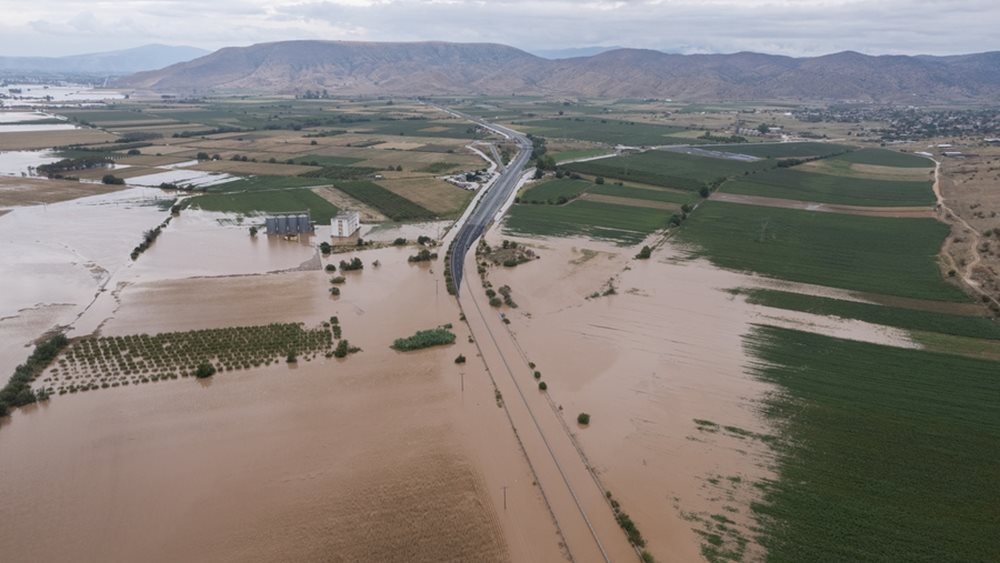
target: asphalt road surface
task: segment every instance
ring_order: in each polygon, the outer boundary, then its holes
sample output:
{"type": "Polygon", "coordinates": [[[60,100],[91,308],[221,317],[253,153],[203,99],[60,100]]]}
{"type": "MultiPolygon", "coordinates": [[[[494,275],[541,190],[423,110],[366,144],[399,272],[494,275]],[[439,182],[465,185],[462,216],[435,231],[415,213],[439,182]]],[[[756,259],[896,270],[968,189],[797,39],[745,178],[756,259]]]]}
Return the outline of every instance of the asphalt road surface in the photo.
{"type": "Polygon", "coordinates": [[[465,256],[475,242],[484,232],[494,217],[516,188],[524,167],[530,158],[533,146],[530,140],[523,134],[503,126],[497,125],[478,118],[445,108],[440,108],[450,113],[476,123],[481,126],[506,136],[517,143],[519,149],[517,154],[508,165],[499,162],[500,175],[482,196],[472,214],[462,227],[454,240],[453,252],[450,262],[450,268],[457,294],[461,293],[463,270],[465,256]]]}

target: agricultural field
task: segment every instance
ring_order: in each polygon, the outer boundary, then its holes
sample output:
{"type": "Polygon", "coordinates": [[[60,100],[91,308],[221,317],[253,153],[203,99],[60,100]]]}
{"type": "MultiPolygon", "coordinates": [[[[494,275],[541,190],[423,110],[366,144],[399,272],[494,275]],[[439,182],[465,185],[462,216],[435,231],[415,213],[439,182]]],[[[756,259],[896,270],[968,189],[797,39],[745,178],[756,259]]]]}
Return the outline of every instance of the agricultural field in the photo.
{"type": "Polygon", "coordinates": [[[906,168],[930,168],[934,166],[933,162],[927,158],[916,155],[883,149],[872,149],[866,148],[836,157],[840,160],[858,164],[906,168]]]}
{"type": "Polygon", "coordinates": [[[816,172],[809,172],[788,168],[783,168],[734,179],[723,184],[721,190],[729,193],[835,204],[865,206],[931,206],[936,201],[930,180],[896,180],[838,176],[816,172]]]}
{"type": "Polygon", "coordinates": [[[653,232],[666,227],[672,213],[663,210],[577,200],[565,205],[558,206],[519,204],[512,207],[503,228],[508,233],[520,235],[560,236],[584,236],[611,241],[624,246],[638,244],[653,232]]]}
{"type": "Polygon", "coordinates": [[[415,221],[436,219],[436,215],[430,211],[395,193],[375,183],[366,181],[356,181],[352,182],[339,182],[335,184],[336,188],[354,198],[373,207],[394,221],[415,221]]]}
{"type": "Polygon", "coordinates": [[[1000,404],[994,399],[1000,395],[1000,363],[850,341],[785,329],[758,326],[744,342],[757,361],[751,365],[754,376],[779,388],[761,401],[762,412],[783,434],[771,443],[777,456],[778,479],[760,483],[763,499],[751,506],[761,529],[759,538],[771,561],[926,561],[945,562],[992,561],[1000,550],[1000,515],[995,508],[1000,489],[994,470],[1000,466],[1000,404]]]}
{"type": "Polygon", "coordinates": [[[632,121],[621,121],[617,120],[573,117],[575,118],[559,118],[518,122],[513,125],[538,136],[556,139],[574,139],[606,143],[612,145],[643,146],[696,143],[698,139],[672,137],[671,134],[686,132],[684,128],[632,121]]]}
{"type": "Polygon", "coordinates": [[[708,149],[716,151],[743,154],[763,158],[786,158],[827,157],[841,153],[852,151],[853,147],[831,143],[807,142],[797,142],[795,143],[753,143],[726,145],[713,145],[708,149]]]}
{"type": "Polygon", "coordinates": [[[695,156],[684,154],[653,150],[642,153],[592,161],[568,164],[564,168],[578,173],[636,182],[689,191],[697,191],[703,187],[731,176],[743,175],[769,169],[775,167],[777,163],[765,161],[744,162],[695,156]]]}
{"type": "Polygon", "coordinates": [[[785,280],[912,298],[946,301],[966,301],[967,297],[961,290],[943,280],[935,257],[949,231],[949,226],[932,219],[879,218],[805,211],[706,201],[691,215],[678,232],[678,240],[687,244],[693,256],[704,256],[720,267],[756,273],[785,280]]]}
{"type": "Polygon", "coordinates": [[[233,192],[211,193],[190,199],[192,207],[210,211],[252,215],[263,213],[286,212],[309,210],[313,221],[320,223],[329,223],[333,216],[337,214],[338,208],[325,199],[308,189],[292,189],[261,190],[242,192],[233,192]]]}
{"type": "Polygon", "coordinates": [[[960,315],[917,310],[829,298],[804,294],[765,289],[740,289],[735,292],[746,297],[748,302],[770,307],[805,312],[817,315],[861,320],[866,322],[910,330],[938,333],[964,337],[996,340],[1000,338],[1000,323],[987,317],[960,315]]]}
{"type": "Polygon", "coordinates": [[[183,332],[106,337],[87,337],[74,342],[43,375],[41,384],[53,393],[65,394],[194,376],[200,367],[211,366],[200,375],[245,369],[292,359],[310,360],[320,355],[333,356],[334,339],[329,325],[308,330],[300,324],[289,323],[202,330],[183,332]]]}
{"type": "Polygon", "coordinates": [[[432,177],[387,179],[377,182],[380,186],[426,209],[436,215],[443,218],[452,218],[460,216],[462,212],[474,196],[474,192],[458,188],[442,180],[432,177]]]}
{"type": "Polygon", "coordinates": [[[573,199],[586,192],[596,186],[591,181],[564,178],[549,180],[533,185],[521,194],[520,199],[521,203],[555,203],[561,198],[568,200],[573,199]]]}

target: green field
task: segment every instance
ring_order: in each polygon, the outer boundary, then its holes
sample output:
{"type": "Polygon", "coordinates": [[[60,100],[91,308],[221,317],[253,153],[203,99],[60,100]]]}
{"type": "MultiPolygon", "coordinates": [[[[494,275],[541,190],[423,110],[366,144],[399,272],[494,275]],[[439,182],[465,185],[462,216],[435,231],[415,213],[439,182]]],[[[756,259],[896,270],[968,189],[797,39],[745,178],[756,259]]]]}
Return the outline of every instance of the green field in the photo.
{"type": "Polygon", "coordinates": [[[576,180],[566,178],[562,179],[556,179],[542,182],[531,187],[520,196],[520,201],[528,203],[554,203],[561,197],[568,199],[572,199],[587,191],[595,186],[592,182],[584,180],[576,180]]]}
{"type": "Polygon", "coordinates": [[[829,143],[809,142],[800,142],[796,143],[752,143],[705,147],[710,150],[742,154],[764,158],[811,157],[824,157],[852,150],[850,146],[829,143]]]}
{"type": "Polygon", "coordinates": [[[513,206],[505,223],[505,231],[512,234],[554,236],[585,236],[612,241],[622,245],[636,245],[654,231],[666,227],[671,214],[667,211],[586,201],[574,201],[566,205],[557,206],[520,204],[513,206]]]}
{"type": "Polygon", "coordinates": [[[411,201],[375,183],[366,181],[336,182],[336,188],[356,199],[375,208],[386,216],[395,221],[411,221],[430,220],[436,218],[435,214],[411,201]]]}
{"type": "Polygon", "coordinates": [[[206,191],[212,193],[225,193],[255,191],[266,191],[290,188],[310,187],[328,185],[327,180],[292,176],[254,176],[207,187],[206,191]]]}
{"type": "Polygon", "coordinates": [[[768,562],[878,562],[891,561],[957,563],[996,561],[1000,550],[1000,481],[997,477],[1000,466],[1000,363],[850,341],[778,328],[757,327],[745,338],[745,345],[757,360],[751,366],[755,377],[778,388],[763,400],[761,412],[781,433],[775,444],[778,479],[761,482],[763,501],[751,505],[760,528],[758,540],[766,548],[768,562]]]}
{"type": "Polygon", "coordinates": [[[694,156],[685,154],[654,150],[636,154],[592,161],[567,164],[565,168],[579,173],[637,182],[690,191],[696,191],[710,182],[718,181],[731,176],[772,168],[777,164],[768,161],[744,162],[694,156]]]}
{"type": "Polygon", "coordinates": [[[930,206],[936,201],[930,181],[887,180],[856,177],[846,177],[816,172],[808,172],[791,169],[778,169],[728,181],[722,187],[722,192],[834,204],[865,206],[930,206]]]}
{"type": "Polygon", "coordinates": [[[677,233],[680,240],[691,245],[695,255],[706,257],[718,266],[734,270],[751,271],[780,279],[883,294],[943,301],[966,301],[967,297],[957,288],[944,282],[935,258],[950,227],[931,219],[879,218],[762,207],[713,201],[705,201],[677,233]]]}
{"type": "Polygon", "coordinates": [[[621,186],[614,184],[606,183],[602,185],[591,184],[588,194],[589,193],[613,196],[641,200],[672,203],[680,205],[687,204],[692,204],[698,200],[698,197],[693,194],[662,189],[637,188],[626,185],[621,186]]]}
{"type": "Polygon", "coordinates": [[[593,118],[567,117],[520,122],[516,125],[533,134],[545,137],[600,142],[616,145],[620,144],[632,146],[647,145],[687,144],[702,142],[695,139],[687,139],[670,137],[671,134],[686,131],[683,128],[646,123],[593,118]]]}
{"type": "Polygon", "coordinates": [[[916,330],[983,339],[1000,339],[1000,324],[989,318],[948,314],[893,307],[766,289],[740,289],[739,293],[747,296],[748,302],[771,307],[805,312],[823,316],[832,316],[861,320],[866,322],[910,330],[916,330]]]}
{"type": "Polygon", "coordinates": [[[348,166],[364,160],[363,158],[317,155],[310,154],[306,156],[294,159],[295,164],[310,164],[315,163],[315,165],[326,167],[333,166],[348,166]]]}
{"type": "Polygon", "coordinates": [[[247,215],[270,212],[285,212],[310,210],[312,220],[318,223],[329,223],[338,210],[335,206],[308,189],[282,189],[278,190],[262,190],[237,193],[211,193],[191,199],[191,206],[209,211],[227,212],[247,215]]]}
{"type": "Polygon", "coordinates": [[[476,137],[476,125],[458,119],[448,120],[434,120],[419,118],[421,119],[376,119],[356,124],[351,128],[375,134],[409,136],[446,138],[469,139],[476,137]]]}
{"type": "Polygon", "coordinates": [[[847,161],[852,163],[909,168],[930,168],[935,165],[930,159],[916,155],[881,149],[863,149],[844,155],[838,156],[837,159],[847,161]]]}

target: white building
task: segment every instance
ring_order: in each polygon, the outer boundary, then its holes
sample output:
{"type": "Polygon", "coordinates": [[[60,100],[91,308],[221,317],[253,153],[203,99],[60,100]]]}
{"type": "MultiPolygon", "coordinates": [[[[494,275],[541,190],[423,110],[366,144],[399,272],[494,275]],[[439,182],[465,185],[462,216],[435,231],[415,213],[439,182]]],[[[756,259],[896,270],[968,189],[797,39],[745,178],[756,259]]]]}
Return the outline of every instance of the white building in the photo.
{"type": "Polygon", "coordinates": [[[360,228],[360,214],[356,211],[344,211],[337,214],[331,221],[331,235],[335,237],[348,237],[354,234],[360,228]]]}

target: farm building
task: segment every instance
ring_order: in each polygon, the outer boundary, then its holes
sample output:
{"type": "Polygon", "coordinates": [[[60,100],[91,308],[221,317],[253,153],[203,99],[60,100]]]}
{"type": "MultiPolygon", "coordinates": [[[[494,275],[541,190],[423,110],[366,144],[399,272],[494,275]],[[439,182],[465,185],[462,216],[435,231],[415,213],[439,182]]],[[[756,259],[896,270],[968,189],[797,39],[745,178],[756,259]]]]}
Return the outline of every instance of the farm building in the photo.
{"type": "Polygon", "coordinates": [[[343,211],[334,216],[331,222],[331,236],[338,237],[348,237],[354,234],[360,228],[360,214],[356,211],[343,211]]]}
{"type": "Polygon", "coordinates": [[[310,212],[308,210],[300,212],[280,213],[269,215],[265,218],[265,222],[266,230],[268,235],[293,235],[313,232],[314,229],[312,224],[310,212]]]}

